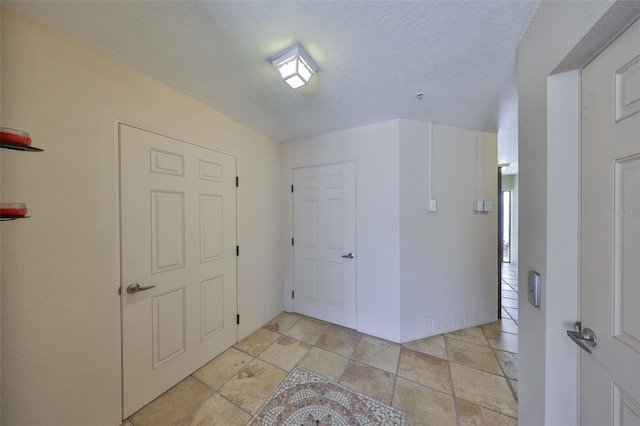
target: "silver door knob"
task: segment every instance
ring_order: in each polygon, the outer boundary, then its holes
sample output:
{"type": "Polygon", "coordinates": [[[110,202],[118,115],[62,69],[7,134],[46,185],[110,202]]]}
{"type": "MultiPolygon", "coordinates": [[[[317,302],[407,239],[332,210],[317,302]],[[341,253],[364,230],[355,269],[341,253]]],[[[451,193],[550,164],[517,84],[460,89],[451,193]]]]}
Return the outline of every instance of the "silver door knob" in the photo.
{"type": "Polygon", "coordinates": [[[589,347],[595,347],[597,344],[597,339],[595,333],[589,328],[582,329],[581,322],[577,321],[574,326],[575,330],[567,330],[567,335],[579,346],[591,355],[592,351],[589,347]]]}
{"type": "Polygon", "coordinates": [[[349,253],[341,256],[342,258],[353,259],[354,257],[353,253],[349,253]]]}
{"type": "Polygon", "coordinates": [[[140,291],[151,289],[157,286],[153,285],[141,287],[138,283],[131,283],[127,288],[127,293],[134,294],[140,291]]]}

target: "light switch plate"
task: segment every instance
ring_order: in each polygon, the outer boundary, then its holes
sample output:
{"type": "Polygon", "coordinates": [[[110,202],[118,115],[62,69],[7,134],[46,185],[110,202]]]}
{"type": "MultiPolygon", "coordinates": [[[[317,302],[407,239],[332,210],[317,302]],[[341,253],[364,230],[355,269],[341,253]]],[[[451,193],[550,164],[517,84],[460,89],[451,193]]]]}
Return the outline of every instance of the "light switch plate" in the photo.
{"type": "Polygon", "coordinates": [[[529,271],[528,276],[528,300],[532,305],[536,307],[540,307],[541,299],[541,278],[540,274],[534,271],[529,271]]]}
{"type": "Polygon", "coordinates": [[[437,204],[436,199],[430,199],[429,202],[429,211],[431,212],[435,212],[437,209],[437,204]]]}
{"type": "Polygon", "coordinates": [[[474,211],[476,212],[480,212],[484,211],[484,202],[481,200],[476,200],[474,203],[474,211]]]}
{"type": "Polygon", "coordinates": [[[491,212],[493,209],[493,202],[491,201],[484,201],[484,211],[487,212],[491,212]]]}

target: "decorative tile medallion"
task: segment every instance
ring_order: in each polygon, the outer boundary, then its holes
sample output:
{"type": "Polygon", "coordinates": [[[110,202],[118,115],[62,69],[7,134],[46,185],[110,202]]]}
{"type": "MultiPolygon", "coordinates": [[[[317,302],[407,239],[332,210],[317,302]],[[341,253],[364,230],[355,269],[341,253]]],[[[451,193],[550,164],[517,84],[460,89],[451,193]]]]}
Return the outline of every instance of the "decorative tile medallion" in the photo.
{"type": "Polygon", "coordinates": [[[405,425],[405,413],[388,405],[329,380],[324,377],[296,366],[271,396],[258,411],[247,425],[254,426],[350,426],[354,425],[373,426],[381,425],[388,426],[405,425]]]}

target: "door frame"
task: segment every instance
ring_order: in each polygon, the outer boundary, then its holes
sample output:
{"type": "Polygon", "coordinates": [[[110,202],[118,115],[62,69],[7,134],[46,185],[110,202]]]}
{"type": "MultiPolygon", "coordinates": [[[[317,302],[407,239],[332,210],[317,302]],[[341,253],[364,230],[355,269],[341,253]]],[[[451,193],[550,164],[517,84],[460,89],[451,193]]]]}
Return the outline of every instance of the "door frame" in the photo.
{"type": "Polygon", "coordinates": [[[503,190],[502,189],[503,167],[498,166],[497,176],[498,188],[497,186],[498,202],[498,212],[497,216],[498,224],[497,252],[498,250],[497,263],[498,270],[497,272],[498,278],[497,301],[497,318],[502,320],[502,270],[503,258],[502,254],[503,236],[503,224],[504,206],[502,194],[503,190]]]}
{"type": "MultiPolygon", "coordinates": [[[[581,72],[592,60],[639,18],[636,13],[620,13],[619,9],[617,16],[604,15],[565,58],[561,63],[573,63],[572,67],[555,69],[547,78],[547,204],[546,275],[543,279],[543,299],[546,305],[546,329],[555,331],[546,333],[545,343],[547,348],[554,348],[545,357],[545,388],[544,403],[546,420],[571,424],[580,424],[580,405],[579,348],[567,338],[564,330],[572,328],[572,324],[567,324],[566,318],[580,319],[580,282],[581,178],[580,160],[581,156],[581,72]],[[598,27],[600,23],[619,30],[613,33],[605,31],[598,27]]],[[[632,6],[618,3],[618,9],[632,6]]]]}

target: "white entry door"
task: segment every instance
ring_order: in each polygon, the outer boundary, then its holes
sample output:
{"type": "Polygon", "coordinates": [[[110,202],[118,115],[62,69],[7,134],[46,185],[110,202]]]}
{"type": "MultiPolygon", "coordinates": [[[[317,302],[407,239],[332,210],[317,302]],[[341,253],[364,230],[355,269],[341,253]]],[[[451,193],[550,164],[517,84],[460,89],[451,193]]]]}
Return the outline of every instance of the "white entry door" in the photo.
{"type": "Polygon", "coordinates": [[[582,156],[581,309],[582,327],[591,329],[597,340],[595,347],[586,346],[594,353],[580,350],[580,387],[581,423],[585,425],[640,425],[640,24],[639,20],[582,71],[582,156]]]}
{"type": "Polygon", "coordinates": [[[123,400],[123,418],[127,417],[237,342],[236,263],[236,163],[233,157],[126,125],[120,124],[120,145],[122,300],[123,400]]]}
{"type": "Polygon", "coordinates": [[[356,328],[356,212],[355,191],[356,167],[354,162],[346,162],[318,166],[293,169],[294,265],[294,311],[306,315],[350,328],[356,328]]]}

